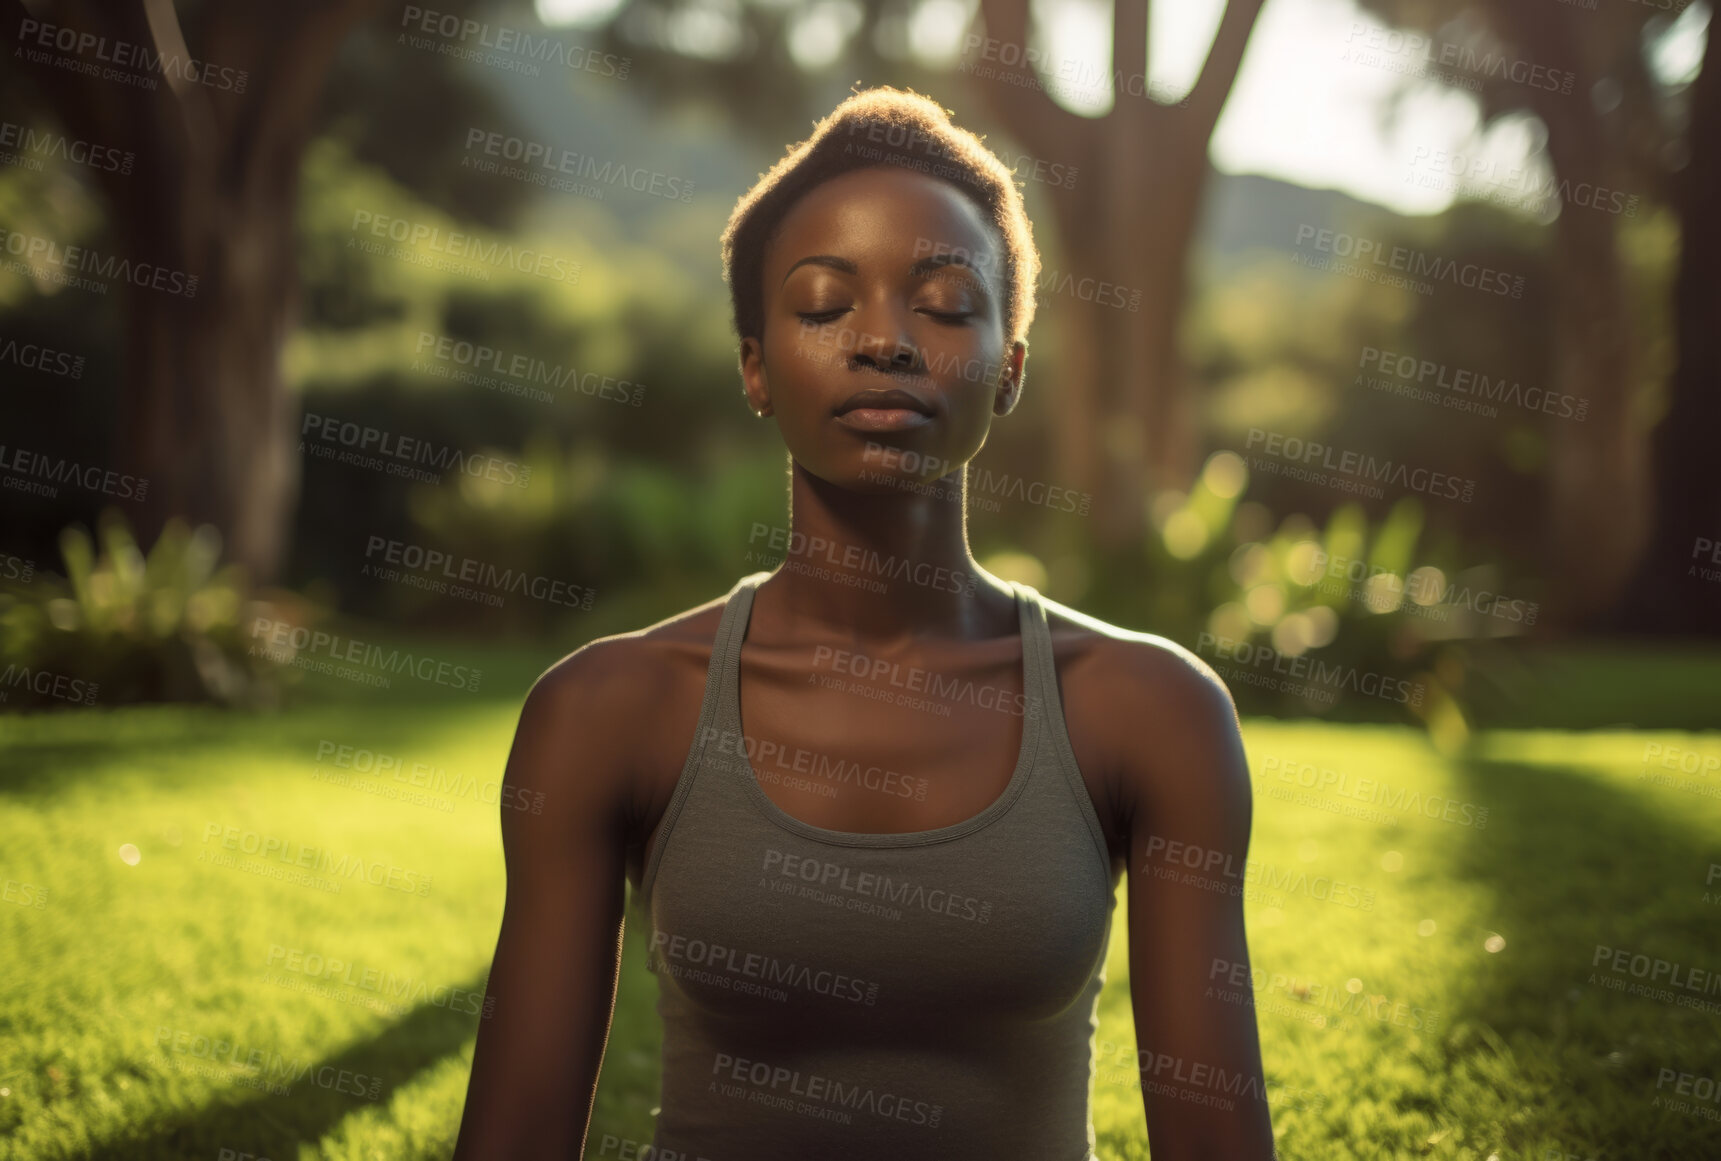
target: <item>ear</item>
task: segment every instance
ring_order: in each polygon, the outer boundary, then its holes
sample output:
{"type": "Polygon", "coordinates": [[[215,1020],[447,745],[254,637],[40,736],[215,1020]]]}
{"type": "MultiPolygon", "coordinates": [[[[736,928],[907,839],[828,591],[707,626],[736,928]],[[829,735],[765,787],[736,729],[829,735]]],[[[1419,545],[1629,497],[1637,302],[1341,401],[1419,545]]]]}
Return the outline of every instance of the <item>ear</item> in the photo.
{"type": "Polygon", "coordinates": [[[768,378],[764,364],[762,342],[753,336],[741,339],[739,354],[739,365],[744,391],[750,408],[755,414],[766,416],[772,414],[768,378]]]}
{"type": "Polygon", "coordinates": [[[994,412],[996,416],[1005,416],[1012,412],[1019,401],[1025,378],[1026,343],[1019,340],[1012,343],[1011,349],[1001,368],[995,391],[994,412]]]}

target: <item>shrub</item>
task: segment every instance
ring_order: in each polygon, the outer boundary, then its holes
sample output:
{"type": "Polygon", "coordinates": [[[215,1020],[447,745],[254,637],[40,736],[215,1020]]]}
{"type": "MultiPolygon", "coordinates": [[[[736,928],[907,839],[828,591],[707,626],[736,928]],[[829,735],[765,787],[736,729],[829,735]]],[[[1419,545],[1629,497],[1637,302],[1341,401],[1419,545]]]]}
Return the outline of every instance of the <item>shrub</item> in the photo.
{"type": "Polygon", "coordinates": [[[110,507],[98,517],[95,541],[82,525],[68,525],[59,536],[65,576],[25,567],[0,580],[0,692],[7,708],[144,701],[211,701],[228,705],[275,705],[279,692],[278,668],[250,650],[245,628],[258,609],[240,564],[219,565],[220,536],[211,525],[192,529],[179,517],[169,520],[147,556],[141,552],[124,516],[110,507]]]}

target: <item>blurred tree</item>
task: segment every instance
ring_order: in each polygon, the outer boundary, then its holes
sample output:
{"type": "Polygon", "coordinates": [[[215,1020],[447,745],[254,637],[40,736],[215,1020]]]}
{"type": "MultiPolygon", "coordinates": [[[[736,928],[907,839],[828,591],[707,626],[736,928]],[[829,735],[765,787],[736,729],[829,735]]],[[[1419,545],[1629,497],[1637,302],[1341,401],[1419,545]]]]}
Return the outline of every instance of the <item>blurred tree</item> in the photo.
{"type": "Polygon", "coordinates": [[[134,172],[95,171],[115,236],[126,260],[197,279],[190,293],[171,293],[127,278],[125,292],[127,387],[122,397],[120,464],[151,483],[139,520],[141,540],[153,541],[174,514],[216,527],[230,555],[259,579],[272,577],[281,560],[300,468],[289,441],[296,422],[279,370],[279,352],[293,325],[296,291],[293,230],[298,168],[325,75],[344,36],[381,0],[311,0],[296,5],[188,4],[183,19],[170,0],[59,1],[26,8],[17,0],[2,0],[2,34],[68,135],[136,156],[134,172]],[[100,75],[105,62],[136,77],[134,82],[100,75]]]}
{"type": "Polygon", "coordinates": [[[1669,18],[1645,5],[1533,6],[1506,0],[1358,0],[1389,23],[1425,34],[1421,78],[1475,93],[1485,123],[1529,113],[1545,127],[1555,222],[1553,364],[1557,390],[1591,400],[1586,422],[1548,424],[1550,504],[1542,553],[1545,573],[1560,578],[1557,618],[1568,621],[1597,617],[1617,601],[1648,541],[1651,498],[1648,436],[1655,419],[1637,358],[1638,338],[1632,332],[1618,245],[1621,192],[1641,198],[1662,195],[1676,148],[1664,98],[1645,57],[1669,18]]]}
{"type": "MultiPolygon", "coordinates": [[[[1054,201],[1060,238],[1074,278],[1102,278],[1141,296],[1129,309],[1095,309],[1095,304],[1062,298],[1065,357],[1059,368],[1060,405],[1052,410],[1055,477],[1095,496],[1096,533],[1111,548],[1138,542],[1146,533],[1142,501],[1152,490],[1189,488],[1204,457],[1177,334],[1186,299],[1189,250],[1210,168],[1207,147],[1264,0],[1228,0],[1207,58],[1186,100],[1172,105],[1154,99],[1147,72],[1151,0],[1114,0],[1111,75],[1114,79],[1112,109],[1097,118],[1073,113],[1050,96],[1025,52],[999,52],[998,75],[972,81],[1011,134],[1038,157],[1067,159],[1083,175],[1079,188],[1054,201]]],[[[981,0],[987,35],[1007,46],[1029,46],[1029,0],[981,0]]]]}
{"type": "MultiPolygon", "coordinates": [[[[136,0],[97,5],[78,0],[47,0],[26,10],[17,0],[0,0],[0,38],[15,41],[13,77],[23,76],[70,136],[136,156],[128,172],[88,168],[106,208],[107,230],[127,259],[196,277],[195,293],[179,296],[128,282],[124,290],[126,380],[119,405],[118,463],[151,483],[137,520],[139,536],[147,543],[176,515],[219,530],[228,554],[261,581],[279,573],[299,492],[301,461],[292,449],[298,403],[285,389],[278,362],[300,311],[296,226],[303,148],[332,122],[344,124],[361,157],[380,163],[439,206],[494,227],[512,218],[526,199],[525,188],[478,179],[450,158],[461,149],[459,118],[423,116],[426,102],[501,126],[511,122],[493,93],[444,54],[392,49],[377,37],[348,35],[384,9],[381,0],[326,0],[284,7],[136,0]],[[86,74],[85,64],[124,63],[136,84],[86,74]],[[91,38],[66,53],[67,35],[91,38]]],[[[441,11],[462,16],[506,0],[444,0],[441,11]]],[[[31,94],[7,87],[7,98],[22,105],[31,94]]]]}
{"type": "Polygon", "coordinates": [[[1685,165],[1672,178],[1673,201],[1680,218],[1680,255],[1674,295],[1676,355],[1668,411],[1653,435],[1655,514],[1648,551],[1616,614],[1617,628],[1665,633],[1721,634],[1721,598],[1712,581],[1691,573],[1693,568],[1714,568],[1714,560],[1698,551],[1699,540],[1721,541],[1721,489],[1715,485],[1712,444],[1721,427],[1721,222],[1714,211],[1721,205],[1721,51],[1712,14],[1700,73],[1686,91],[1685,165]]]}

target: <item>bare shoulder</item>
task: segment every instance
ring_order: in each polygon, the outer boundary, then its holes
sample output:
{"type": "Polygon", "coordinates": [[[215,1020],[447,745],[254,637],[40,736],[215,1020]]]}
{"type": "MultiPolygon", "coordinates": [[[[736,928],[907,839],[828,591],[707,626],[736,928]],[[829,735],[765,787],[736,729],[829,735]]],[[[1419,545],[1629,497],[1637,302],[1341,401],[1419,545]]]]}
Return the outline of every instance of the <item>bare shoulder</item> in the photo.
{"type": "Polygon", "coordinates": [[[1085,689],[1113,691],[1113,696],[1133,703],[1133,712],[1171,723],[1192,713],[1234,718],[1235,712],[1229,691],[1214,669],[1188,648],[1162,636],[1116,626],[1047,598],[1043,598],[1059,668],[1066,680],[1079,679],[1085,689]]]}
{"type": "Polygon", "coordinates": [[[598,794],[621,806],[635,823],[649,812],[652,803],[664,799],[664,774],[678,772],[696,727],[706,675],[726,597],[720,596],[642,629],[595,638],[553,663],[535,680],[522,709],[516,749],[530,737],[536,745],[579,759],[543,763],[536,777],[584,783],[572,800],[589,805],[598,794]]]}
{"type": "Polygon", "coordinates": [[[1079,761],[1085,752],[1100,768],[1107,796],[1128,819],[1144,800],[1160,802],[1187,795],[1233,797],[1248,787],[1237,716],[1230,692],[1213,668],[1189,649],[1165,637],[1113,625],[1043,597],[1062,687],[1065,716],[1079,761]]]}
{"type": "Polygon", "coordinates": [[[726,598],[718,597],[642,629],[595,638],[555,662],[538,677],[528,697],[562,704],[597,705],[608,709],[631,708],[643,711],[653,695],[661,695],[665,683],[673,682],[678,672],[696,664],[703,677],[726,598]]]}

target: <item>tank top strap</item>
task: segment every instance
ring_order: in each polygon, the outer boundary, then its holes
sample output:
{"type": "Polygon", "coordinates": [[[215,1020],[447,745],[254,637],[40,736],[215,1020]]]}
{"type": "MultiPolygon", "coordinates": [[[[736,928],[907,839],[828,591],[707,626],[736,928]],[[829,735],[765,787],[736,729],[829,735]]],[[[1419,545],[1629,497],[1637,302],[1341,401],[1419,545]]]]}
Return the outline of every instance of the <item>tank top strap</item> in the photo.
{"type": "Polygon", "coordinates": [[[1058,683],[1055,658],[1044,599],[1037,590],[1028,585],[1011,581],[1024,610],[1025,693],[1029,694],[1031,711],[1041,714],[1041,736],[1055,766],[1060,771],[1093,840],[1102,864],[1110,875],[1110,857],[1106,837],[1070,744],[1058,683]]]}
{"type": "Polygon", "coordinates": [[[772,574],[766,570],[741,577],[730,591],[714,638],[701,715],[701,725],[739,735],[738,700],[735,684],[738,680],[744,627],[747,623],[757,587],[772,574]]]}
{"type": "MultiPolygon", "coordinates": [[[[725,738],[739,739],[741,729],[735,695],[730,684],[738,673],[741,638],[740,627],[745,623],[755,589],[771,574],[763,571],[741,577],[728,592],[714,638],[694,739],[661,820],[651,856],[643,870],[640,895],[648,900],[661,862],[682,811],[692,793],[698,772],[707,762],[707,749],[714,740],[721,746],[725,738]]],[[[707,779],[708,789],[721,793],[726,779],[707,779]]]]}
{"type": "Polygon", "coordinates": [[[1051,726],[1062,729],[1063,719],[1057,688],[1055,663],[1051,644],[1048,620],[1041,596],[1033,587],[1011,580],[1010,585],[1025,612],[1023,641],[1025,693],[1028,697],[1031,711],[1041,715],[1051,726]]]}

